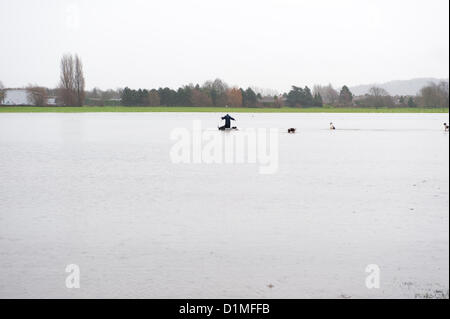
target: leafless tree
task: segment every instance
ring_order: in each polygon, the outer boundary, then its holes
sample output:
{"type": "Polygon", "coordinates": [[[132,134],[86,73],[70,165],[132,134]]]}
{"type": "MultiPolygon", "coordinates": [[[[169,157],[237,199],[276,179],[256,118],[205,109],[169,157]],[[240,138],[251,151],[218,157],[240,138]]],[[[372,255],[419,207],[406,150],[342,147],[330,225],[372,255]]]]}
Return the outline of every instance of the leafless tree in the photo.
{"type": "MultiPolygon", "coordinates": [[[[218,106],[222,107],[226,106],[227,102],[227,91],[229,88],[228,84],[220,79],[216,79],[213,81],[207,81],[203,86],[203,92],[207,93],[211,98],[214,105],[214,106],[218,106]]],[[[200,93],[199,96],[201,95],[200,93]]]]}
{"type": "Polygon", "coordinates": [[[74,64],[74,87],[76,95],[76,100],[77,106],[83,106],[85,98],[85,80],[83,72],[83,65],[81,60],[78,55],[75,55],[74,64]]]}
{"type": "Polygon", "coordinates": [[[431,83],[427,86],[421,89],[420,93],[417,99],[419,106],[426,107],[444,107],[449,108],[449,83],[442,80],[439,84],[431,83]]]}
{"type": "Polygon", "coordinates": [[[219,94],[225,94],[229,87],[227,83],[220,79],[216,79],[213,81],[207,81],[203,86],[204,90],[205,89],[213,90],[219,94]]]}
{"type": "Polygon", "coordinates": [[[333,105],[337,104],[339,100],[339,93],[335,90],[331,84],[330,84],[326,86],[316,85],[314,86],[313,91],[314,94],[319,94],[322,98],[324,104],[328,104],[333,105]]]}
{"type": "Polygon", "coordinates": [[[369,94],[367,100],[368,106],[375,107],[390,107],[394,106],[394,101],[393,99],[385,89],[378,87],[373,87],[369,89],[369,94]]]}
{"type": "Polygon", "coordinates": [[[27,87],[28,99],[29,101],[32,105],[42,107],[42,106],[46,106],[48,102],[48,93],[46,88],[44,87],[40,87],[36,85],[30,85],[27,87]]]}
{"type": "Polygon", "coordinates": [[[378,87],[374,87],[376,86],[369,88],[369,95],[376,97],[388,96],[389,95],[387,91],[385,89],[378,87]]]}
{"type": "Polygon", "coordinates": [[[60,78],[60,87],[61,99],[65,106],[81,106],[84,104],[85,94],[85,80],[83,72],[83,66],[80,58],[76,54],[75,59],[71,54],[67,54],[62,57],[60,67],[61,71],[60,78]]]}
{"type": "Polygon", "coordinates": [[[74,85],[74,66],[73,59],[72,55],[67,54],[62,57],[60,64],[60,89],[61,99],[65,106],[72,106],[75,104],[74,85]]]}

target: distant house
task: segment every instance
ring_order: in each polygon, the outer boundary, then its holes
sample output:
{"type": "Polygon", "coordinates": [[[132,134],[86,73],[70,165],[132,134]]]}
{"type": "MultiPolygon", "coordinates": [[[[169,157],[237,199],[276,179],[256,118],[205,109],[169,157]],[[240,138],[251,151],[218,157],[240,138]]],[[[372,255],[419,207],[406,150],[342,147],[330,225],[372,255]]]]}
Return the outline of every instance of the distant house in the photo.
{"type": "MultiPolygon", "coordinates": [[[[3,101],[0,101],[1,106],[2,105],[9,106],[27,106],[32,104],[32,103],[29,98],[28,90],[26,89],[5,89],[4,92],[4,97],[3,101]]],[[[58,101],[57,97],[48,97],[47,100],[47,105],[55,106],[58,105],[58,101]]]]}
{"type": "Polygon", "coordinates": [[[30,105],[29,99],[28,97],[28,93],[26,89],[5,89],[4,92],[4,98],[2,104],[5,105],[30,105]]]}
{"type": "Polygon", "coordinates": [[[47,101],[47,105],[51,106],[55,106],[58,105],[57,102],[57,97],[48,97],[47,101]]]}

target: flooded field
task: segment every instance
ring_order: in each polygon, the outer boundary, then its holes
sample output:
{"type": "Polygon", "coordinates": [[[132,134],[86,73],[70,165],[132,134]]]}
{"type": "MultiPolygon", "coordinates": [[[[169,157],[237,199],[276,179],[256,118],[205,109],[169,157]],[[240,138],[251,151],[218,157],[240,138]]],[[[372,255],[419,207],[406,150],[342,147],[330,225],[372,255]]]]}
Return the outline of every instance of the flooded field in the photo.
{"type": "Polygon", "coordinates": [[[175,164],[170,156],[175,141],[170,138],[174,130],[182,128],[192,131],[195,123],[201,123],[203,131],[216,131],[221,113],[81,113],[77,114],[0,114],[0,298],[387,298],[449,297],[449,136],[442,124],[450,121],[447,114],[233,114],[241,131],[221,133],[230,138],[249,128],[278,129],[276,153],[277,170],[270,174],[259,174],[260,163],[193,163],[175,164]],[[80,289],[66,289],[66,265],[77,264],[80,270],[80,289]],[[366,284],[369,264],[379,268],[379,288],[369,289],[366,284]],[[297,128],[297,134],[286,134],[289,127],[297,128]],[[335,123],[336,131],[329,131],[329,122],[335,123]]]}

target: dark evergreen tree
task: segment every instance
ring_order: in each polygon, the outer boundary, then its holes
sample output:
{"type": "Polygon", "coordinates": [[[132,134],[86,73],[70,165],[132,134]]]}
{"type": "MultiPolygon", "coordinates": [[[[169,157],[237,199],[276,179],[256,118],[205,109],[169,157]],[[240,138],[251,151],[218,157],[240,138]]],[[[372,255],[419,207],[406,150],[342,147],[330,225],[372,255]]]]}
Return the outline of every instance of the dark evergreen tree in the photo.
{"type": "Polygon", "coordinates": [[[409,97],[408,100],[407,104],[409,108],[410,107],[417,107],[417,105],[413,97],[409,97]]]}
{"type": "Polygon", "coordinates": [[[339,100],[340,104],[347,105],[351,105],[353,100],[353,96],[349,89],[345,84],[340,91],[339,100]]]}
{"type": "Polygon", "coordinates": [[[122,104],[125,106],[129,106],[133,105],[133,95],[132,90],[127,87],[123,90],[121,97],[122,104]]]}
{"type": "Polygon", "coordinates": [[[287,105],[291,107],[299,107],[301,106],[301,102],[303,99],[304,93],[302,88],[296,86],[292,86],[292,87],[291,91],[287,94],[287,105]]]}
{"type": "Polygon", "coordinates": [[[248,89],[244,91],[242,89],[243,105],[245,107],[256,107],[257,105],[257,96],[255,92],[250,88],[248,88],[248,89]]]}
{"type": "Polygon", "coordinates": [[[311,91],[308,86],[305,86],[304,91],[304,95],[303,106],[307,107],[310,106],[314,106],[314,100],[311,91]]]}
{"type": "Polygon", "coordinates": [[[321,95],[319,94],[321,93],[315,93],[314,97],[314,101],[313,102],[314,106],[319,107],[323,107],[323,100],[321,95]]]}
{"type": "Polygon", "coordinates": [[[178,89],[177,94],[177,98],[176,96],[178,106],[191,106],[191,99],[192,89],[188,86],[184,86],[186,87],[180,88],[178,89]]]}

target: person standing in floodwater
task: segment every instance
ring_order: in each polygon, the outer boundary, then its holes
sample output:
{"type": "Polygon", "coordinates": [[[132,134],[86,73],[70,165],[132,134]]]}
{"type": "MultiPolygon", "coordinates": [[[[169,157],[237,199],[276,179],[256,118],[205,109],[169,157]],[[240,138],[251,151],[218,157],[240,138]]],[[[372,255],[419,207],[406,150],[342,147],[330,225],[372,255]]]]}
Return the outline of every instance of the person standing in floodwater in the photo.
{"type": "Polygon", "coordinates": [[[235,119],[228,114],[220,119],[225,120],[225,125],[220,127],[219,126],[219,130],[221,130],[230,129],[231,127],[231,120],[235,121],[235,119]]]}

